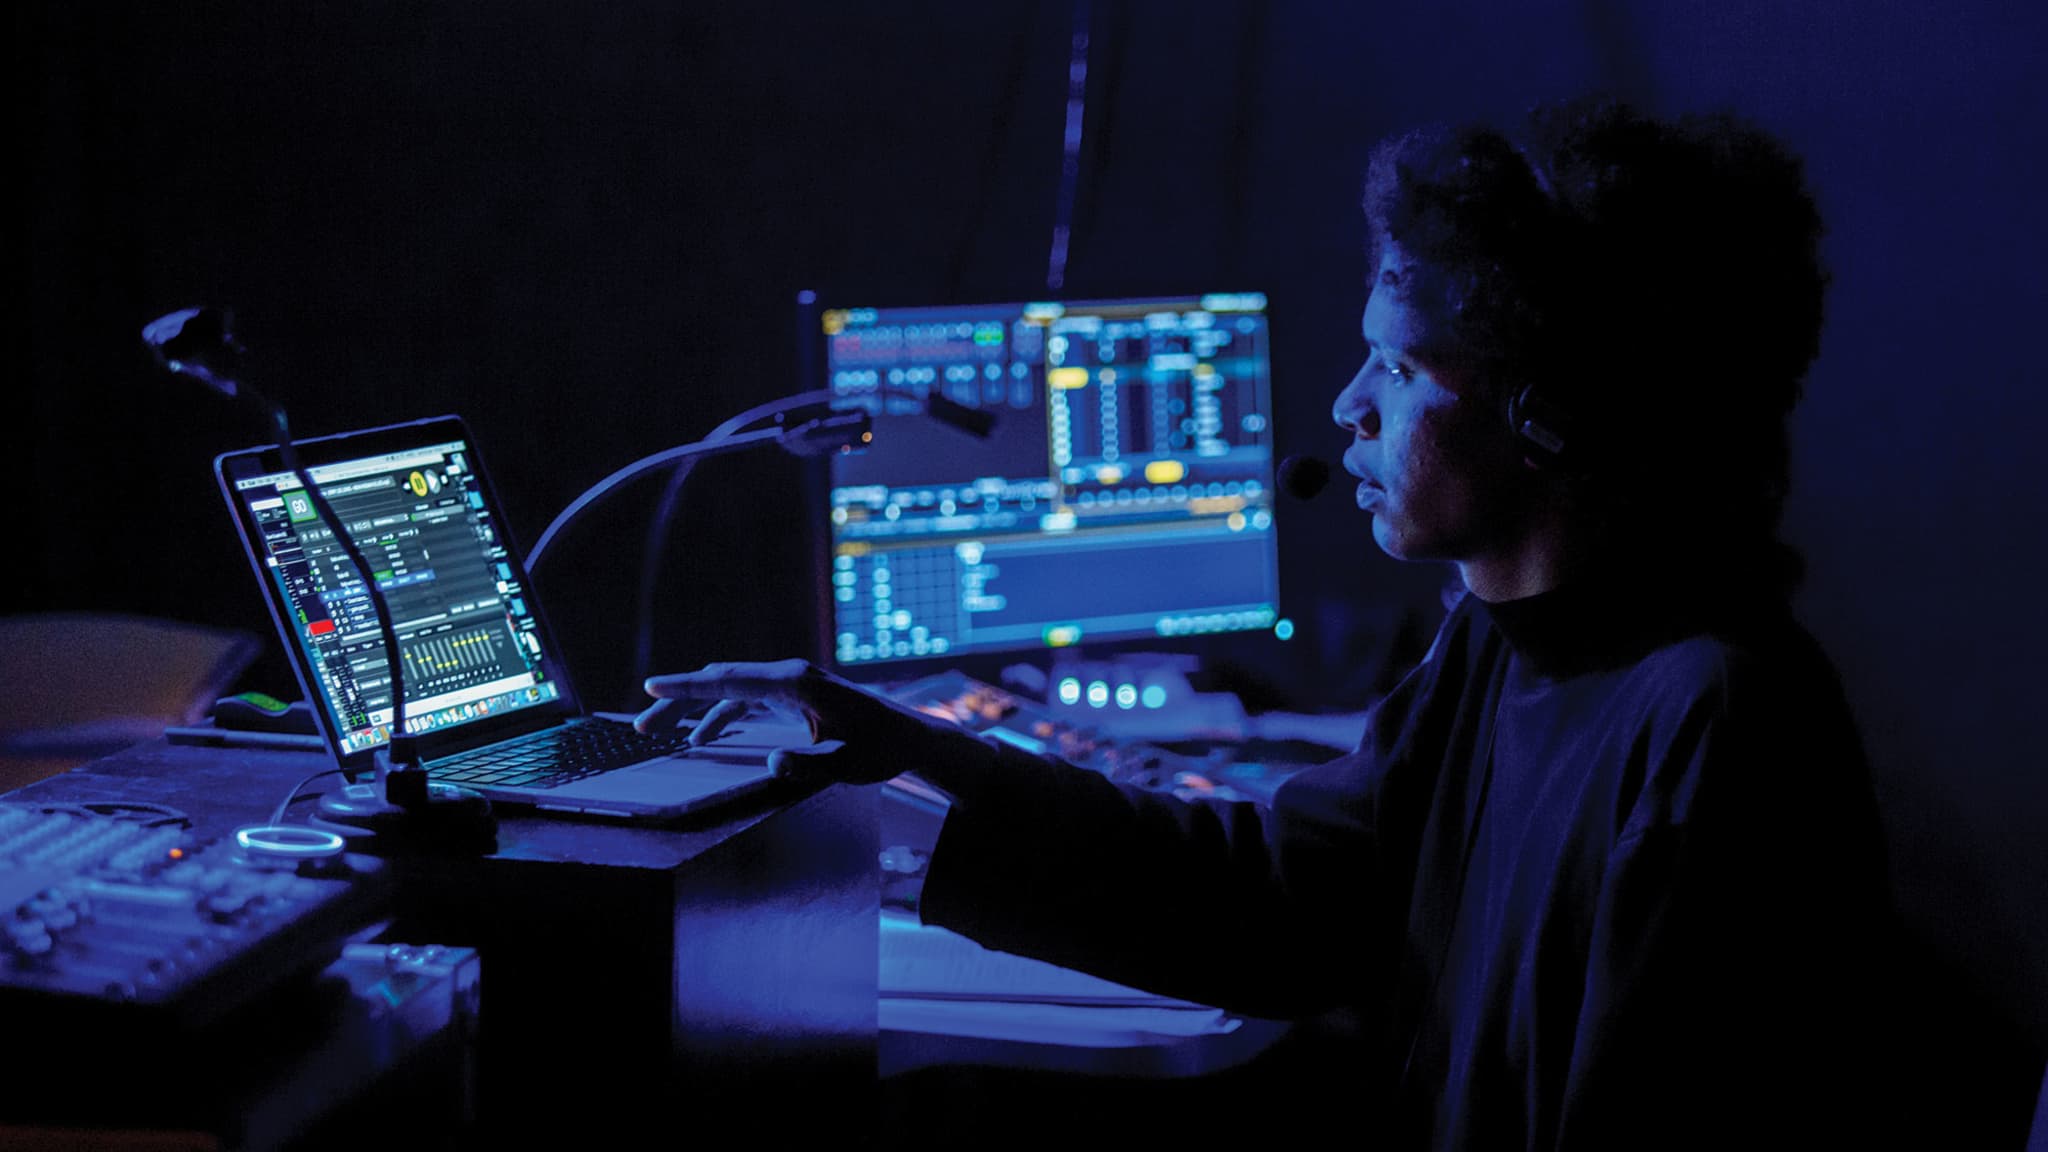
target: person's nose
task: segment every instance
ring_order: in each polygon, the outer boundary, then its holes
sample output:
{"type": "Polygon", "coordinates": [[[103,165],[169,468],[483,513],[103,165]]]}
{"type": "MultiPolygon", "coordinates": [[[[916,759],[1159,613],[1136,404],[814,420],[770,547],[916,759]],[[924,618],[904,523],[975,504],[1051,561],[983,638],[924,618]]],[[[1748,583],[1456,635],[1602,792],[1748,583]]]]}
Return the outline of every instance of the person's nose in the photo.
{"type": "Polygon", "coordinates": [[[1368,387],[1366,368],[1362,368],[1340,392],[1333,404],[1332,417],[1336,424],[1357,436],[1370,439],[1378,437],[1380,426],[1379,414],[1368,387]]]}

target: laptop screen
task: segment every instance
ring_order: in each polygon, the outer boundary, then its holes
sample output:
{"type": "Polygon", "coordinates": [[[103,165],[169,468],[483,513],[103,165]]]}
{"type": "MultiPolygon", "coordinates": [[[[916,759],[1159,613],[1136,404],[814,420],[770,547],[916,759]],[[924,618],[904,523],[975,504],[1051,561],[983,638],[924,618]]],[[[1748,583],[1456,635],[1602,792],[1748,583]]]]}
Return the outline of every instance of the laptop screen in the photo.
{"type": "MultiPolygon", "coordinates": [[[[312,464],[307,471],[361,552],[389,605],[400,650],[409,732],[425,735],[561,699],[563,688],[544,661],[542,633],[465,441],[450,439],[420,447],[312,464]]],[[[230,479],[259,559],[288,607],[289,627],[313,675],[343,756],[388,743],[393,715],[390,678],[372,597],[293,473],[281,471],[230,479]]]]}

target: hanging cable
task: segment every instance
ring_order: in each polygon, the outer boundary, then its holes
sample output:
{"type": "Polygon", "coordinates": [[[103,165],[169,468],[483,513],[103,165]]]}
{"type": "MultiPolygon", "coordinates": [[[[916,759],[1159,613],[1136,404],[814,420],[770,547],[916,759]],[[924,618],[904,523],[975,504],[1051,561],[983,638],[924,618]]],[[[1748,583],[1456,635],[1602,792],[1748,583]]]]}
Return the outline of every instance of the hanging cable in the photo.
{"type": "Polygon", "coordinates": [[[1009,146],[1015,116],[1036,37],[1038,5],[1020,5],[1021,20],[1015,29],[980,157],[975,194],[969,202],[959,242],[954,245],[941,299],[960,301],[979,239],[985,234],[992,205],[1001,186],[1002,159],[1009,146]]]}
{"type": "MultiPolygon", "coordinates": [[[[1047,292],[1057,294],[1064,288],[1080,169],[1089,64],[1091,9],[1089,0],[1076,0],[1073,13],[1062,159],[1046,281],[1047,292]]],[[[647,673],[652,658],[654,603],[667,539],[679,509],[682,490],[695,461],[683,460],[673,469],[648,524],[636,588],[631,664],[636,681],[647,673]]],[[[996,132],[992,134],[982,171],[982,188],[970,221],[968,241],[959,246],[948,278],[950,295],[957,295],[965,273],[969,243],[979,230],[994,183],[1000,139],[1006,135],[1032,38],[1029,18],[1019,30],[1014,51],[999,96],[996,132]]],[[[779,402],[772,402],[728,420],[706,438],[718,439],[765,417],[779,402]]]]}
{"type": "Polygon", "coordinates": [[[1062,161],[1046,281],[1047,292],[1057,294],[1063,290],[1066,278],[1076,189],[1080,168],[1081,147],[1085,118],[1090,36],[1090,0],[1076,0],[1071,45],[1062,161]]]}
{"type": "MultiPolygon", "coordinates": [[[[697,461],[688,458],[673,466],[655,511],[649,519],[643,543],[634,600],[635,608],[630,665],[631,684],[638,685],[651,673],[656,595],[671,528],[678,514],[685,485],[697,461]]],[[[759,405],[722,422],[705,439],[723,439],[774,415],[792,402],[792,398],[782,398],[759,405]]],[[[805,403],[828,401],[835,397],[828,389],[801,393],[793,399],[805,403]]]]}
{"type": "Polygon", "coordinates": [[[1245,7],[1237,40],[1236,78],[1238,90],[1229,131],[1222,182],[1226,192],[1226,238],[1223,246],[1223,267],[1232,283],[1244,283],[1249,275],[1251,179],[1256,169],[1254,158],[1255,145],[1254,112],[1260,107],[1259,92],[1269,14],[1264,5],[1254,4],[1245,7]]]}

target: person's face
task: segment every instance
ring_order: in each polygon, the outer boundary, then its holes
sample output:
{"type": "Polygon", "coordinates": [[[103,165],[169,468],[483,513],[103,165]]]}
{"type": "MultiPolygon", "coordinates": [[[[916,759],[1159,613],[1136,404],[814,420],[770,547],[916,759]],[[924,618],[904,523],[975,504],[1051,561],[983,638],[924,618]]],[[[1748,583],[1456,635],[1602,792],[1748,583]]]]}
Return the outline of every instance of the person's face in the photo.
{"type": "MultiPolygon", "coordinates": [[[[1361,320],[1368,359],[1333,404],[1333,419],[1353,436],[1343,456],[1344,469],[1359,480],[1357,504],[1372,514],[1374,539],[1387,554],[1399,559],[1486,562],[1516,550],[1521,532],[1520,455],[1500,408],[1440,334],[1431,332],[1426,317],[1406,302],[1400,290],[1378,278],[1361,320]]],[[[1399,265],[1391,252],[1381,273],[1399,265]]]]}

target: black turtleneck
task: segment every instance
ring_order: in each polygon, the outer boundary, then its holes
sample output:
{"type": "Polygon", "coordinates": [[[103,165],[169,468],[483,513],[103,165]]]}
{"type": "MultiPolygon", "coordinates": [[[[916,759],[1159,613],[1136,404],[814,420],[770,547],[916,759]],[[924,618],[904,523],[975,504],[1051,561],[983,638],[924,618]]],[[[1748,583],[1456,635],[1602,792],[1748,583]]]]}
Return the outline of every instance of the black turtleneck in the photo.
{"type": "Polygon", "coordinates": [[[1350,1013],[1366,1050],[1360,1097],[1374,1109],[1364,1138],[1403,1148],[1716,1147],[1828,1132],[1831,1145],[1874,1110],[1870,997],[1886,921],[1881,842],[1863,754],[1832,666],[1782,608],[1695,599],[1680,606],[1639,588],[1584,586],[1492,606],[1468,597],[1452,611],[1425,661],[1372,711],[1356,752],[1290,779],[1270,807],[1174,801],[1015,751],[948,815],[922,897],[923,917],[995,946],[1255,1016],[1350,1013]]]}

